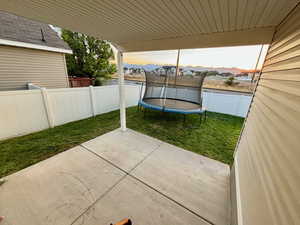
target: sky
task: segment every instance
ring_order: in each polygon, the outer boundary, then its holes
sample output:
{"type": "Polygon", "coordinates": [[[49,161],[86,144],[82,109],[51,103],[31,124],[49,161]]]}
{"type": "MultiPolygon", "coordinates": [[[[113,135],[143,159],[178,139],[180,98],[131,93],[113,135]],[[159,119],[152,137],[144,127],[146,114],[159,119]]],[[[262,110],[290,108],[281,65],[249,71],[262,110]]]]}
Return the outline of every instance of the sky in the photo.
{"type": "MultiPolygon", "coordinates": [[[[260,45],[254,45],[250,46],[225,47],[213,48],[187,49],[180,50],[179,66],[193,66],[216,67],[221,67],[247,69],[254,69],[257,61],[260,50],[262,46],[260,45]]],[[[131,64],[171,64],[176,65],[177,53],[179,52],[176,50],[169,50],[167,51],[158,51],[140,52],[124,53],[124,62],[131,64]]],[[[262,64],[267,51],[267,45],[264,45],[258,69],[262,64]]]]}
{"type": "MultiPolygon", "coordinates": [[[[262,45],[252,45],[250,46],[222,47],[216,48],[183,49],[180,52],[179,66],[194,66],[215,67],[238,68],[248,70],[255,69],[256,64],[262,45]]],[[[167,51],[158,51],[140,52],[124,53],[124,62],[130,64],[157,64],[162,65],[167,64],[176,65],[178,50],[169,50],[167,51]]],[[[264,45],[259,64],[257,69],[260,69],[264,60],[266,53],[267,53],[268,45],[264,45]]],[[[57,27],[52,26],[53,29],[61,35],[61,29],[57,27]]],[[[116,56],[116,49],[112,46],[113,49],[116,56]]],[[[116,60],[113,61],[116,63],[116,60]]]]}

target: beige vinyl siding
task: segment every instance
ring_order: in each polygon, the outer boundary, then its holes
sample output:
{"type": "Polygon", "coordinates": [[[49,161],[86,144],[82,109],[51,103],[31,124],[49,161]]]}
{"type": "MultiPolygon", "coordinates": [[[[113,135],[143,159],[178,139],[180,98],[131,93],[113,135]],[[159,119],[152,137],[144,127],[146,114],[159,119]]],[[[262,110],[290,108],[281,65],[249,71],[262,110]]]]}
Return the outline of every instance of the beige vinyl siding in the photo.
{"type": "Polygon", "coordinates": [[[300,185],[300,6],[298,5],[282,23],[277,27],[264,64],[262,74],[255,93],[254,97],[237,150],[235,158],[236,166],[239,174],[236,180],[239,180],[238,187],[240,191],[241,207],[237,210],[242,219],[238,224],[249,225],[280,225],[293,225],[300,224],[300,193],[299,189],[300,185]]]}
{"type": "Polygon", "coordinates": [[[63,88],[68,87],[67,72],[65,66],[65,57],[63,53],[59,53],[25,48],[6,46],[0,46],[0,91],[11,90],[27,89],[27,83],[32,83],[39,86],[47,88],[63,88]]]}

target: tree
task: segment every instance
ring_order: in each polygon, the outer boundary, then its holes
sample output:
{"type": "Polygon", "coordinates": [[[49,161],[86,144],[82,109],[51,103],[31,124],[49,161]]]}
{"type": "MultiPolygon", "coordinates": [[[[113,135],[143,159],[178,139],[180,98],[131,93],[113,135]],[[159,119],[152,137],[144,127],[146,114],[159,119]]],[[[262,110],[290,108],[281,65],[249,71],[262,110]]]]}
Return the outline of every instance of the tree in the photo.
{"type": "Polygon", "coordinates": [[[195,74],[195,76],[207,76],[208,72],[209,71],[196,71],[195,74]]]}
{"type": "Polygon", "coordinates": [[[116,65],[109,62],[114,58],[114,54],[110,45],[107,41],[97,39],[93,37],[83,34],[63,29],[62,32],[62,37],[64,41],[68,43],[73,52],[73,54],[66,55],[66,60],[68,72],[69,74],[81,77],[85,77],[96,78],[95,85],[101,85],[102,81],[106,79],[110,78],[110,75],[116,72],[116,65]]]}
{"type": "Polygon", "coordinates": [[[233,81],[236,79],[232,76],[228,78],[226,79],[228,80],[224,81],[226,85],[231,86],[232,86],[237,83],[233,81]]]}

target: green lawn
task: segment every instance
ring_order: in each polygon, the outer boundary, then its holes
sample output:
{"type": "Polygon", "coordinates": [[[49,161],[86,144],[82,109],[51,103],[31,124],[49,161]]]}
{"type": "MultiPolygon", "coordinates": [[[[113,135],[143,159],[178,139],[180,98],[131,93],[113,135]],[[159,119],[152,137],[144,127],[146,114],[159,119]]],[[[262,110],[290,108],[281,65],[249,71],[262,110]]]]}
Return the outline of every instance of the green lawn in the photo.
{"type": "MultiPolygon", "coordinates": [[[[137,112],[136,107],[127,109],[127,123],[128,127],[135,130],[189,150],[226,163],[231,165],[234,148],[243,122],[242,118],[222,114],[212,113],[208,113],[208,117],[207,122],[196,128],[188,128],[192,125],[195,126],[199,124],[199,116],[189,115],[187,118],[186,125],[183,124],[182,115],[167,115],[162,117],[161,113],[157,112],[148,113],[145,119],[142,112],[137,112]]],[[[20,137],[14,138],[0,142],[0,177],[2,177],[15,172],[72,147],[110,131],[119,127],[119,111],[115,111],[91,118],[67,124],[50,129],[20,137]]]]}

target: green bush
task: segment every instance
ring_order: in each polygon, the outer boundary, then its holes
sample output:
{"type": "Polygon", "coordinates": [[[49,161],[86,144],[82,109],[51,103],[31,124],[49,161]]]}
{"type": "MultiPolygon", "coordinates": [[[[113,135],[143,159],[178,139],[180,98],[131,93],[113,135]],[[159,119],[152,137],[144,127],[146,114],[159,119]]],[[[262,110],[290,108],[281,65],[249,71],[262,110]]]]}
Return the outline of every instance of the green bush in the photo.
{"type": "Polygon", "coordinates": [[[234,79],[236,78],[232,77],[231,77],[227,78],[227,80],[225,82],[226,85],[231,86],[235,84],[234,79]]]}
{"type": "Polygon", "coordinates": [[[100,77],[97,77],[94,82],[94,86],[102,86],[103,84],[103,83],[100,77]]]}

